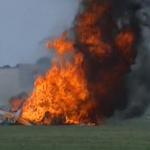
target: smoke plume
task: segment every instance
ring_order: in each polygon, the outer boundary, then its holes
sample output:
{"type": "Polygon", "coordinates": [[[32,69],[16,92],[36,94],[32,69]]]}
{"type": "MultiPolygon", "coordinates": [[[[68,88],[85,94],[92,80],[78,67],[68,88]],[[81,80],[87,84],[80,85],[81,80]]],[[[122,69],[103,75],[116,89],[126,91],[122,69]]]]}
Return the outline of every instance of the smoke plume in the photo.
{"type": "Polygon", "coordinates": [[[150,47],[149,43],[150,35],[149,37],[150,29],[150,13],[149,11],[150,5],[149,1],[133,1],[138,3],[141,5],[141,9],[136,12],[136,16],[138,21],[137,23],[139,24],[141,31],[141,38],[139,43],[137,43],[138,51],[137,49],[137,54],[136,58],[135,63],[131,68],[131,72],[128,76],[127,74],[127,81],[128,93],[127,97],[128,101],[128,106],[124,113],[125,114],[125,118],[128,118],[141,115],[145,112],[146,108],[149,106],[150,98],[150,74],[149,70],[150,64],[150,47]]]}
{"type": "Polygon", "coordinates": [[[140,3],[134,2],[130,0],[123,1],[117,0],[104,0],[106,1],[99,0],[91,1],[83,0],[82,6],[80,10],[81,14],[78,14],[76,24],[74,28],[76,36],[76,49],[84,54],[84,68],[85,72],[88,82],[89,89],[92,93],[95,100],[98,105],[98,110],[101,111],[96,113],[101,114],[105,116],[111,116],[116,109],[123,110],[129,105],[129,99],[128,94],[131,90],[126,87],[126,83],[125,74],[129,73],[131,72],[130,67],[133,64],[137,54],[137,44],[140,40],[141,30],[140,24],[139,26],[140,21],[136,13],[143,7],[140,3]],[[95,18],[94,22],[92,19],[88,22],[85,21],[87,16],[95,18]],[[87,39],[93,36],[93,42],[87,39]],[[100,42],[95,43],[96,38],[100,42]],[[103,49],[103,52],[99,52],[99,49],[103,49]],[[132,39],[132,32],[134,35],[134,39],[132,39]],[[98,33],[102,34],[99,37],[98,33]]]}

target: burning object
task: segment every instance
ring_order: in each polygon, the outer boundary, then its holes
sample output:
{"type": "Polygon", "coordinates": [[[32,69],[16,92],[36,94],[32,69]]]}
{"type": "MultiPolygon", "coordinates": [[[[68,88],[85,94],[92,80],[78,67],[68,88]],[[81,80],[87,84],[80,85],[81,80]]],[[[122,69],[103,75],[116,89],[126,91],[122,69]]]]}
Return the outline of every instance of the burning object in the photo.
{"type": "Polygon", "coordinates": [[[51,69],[46,74],[44,77],[38,77],[34,84],[35,88],[23,106],[21,115],[24,119],[38,123],[51,124],[102,124],[103,121],[103,117],[112,115],[118,102],[117,94],[120,90],[120,88],[124,83],[124,75],[129,69],[134,60],[136,51],[135,50],[134,43],[136,40],[136,27],[132,24],[128,24],[120,28],[115,25],[116,22],[112,15],[113,1],[93,0],[84,0],[83,3],[84,7],[79,15],[77,15],[75,24],[73,29],[74,39],[70,39],[67,30],[58,38],[49,40],[45,46],[49,49],[53,49],[57,55],[54,59],[51,69]]]}
{"type": "Polygon", "coordinates": [[[18,110],[21,105],[22,107],[22,105],[27,98],[28,96],[29,95],[25,92],[23,92],[19,94],[10,98],[9,101],[10,107],[11,105],[11,111],[13,112],[18,110]]]}
{"type": "Polygon", "coordinates": [[[31,125],[31,123],[30,122],[26,120],[21,117],[22,107],[22,106],[24,102],[28,96],[27,93],[23,92],[19,94],[10,98],[9,100],[10,108],[11,106],[10,111],[5,111],[7,110],[0,109],[0,124],[3,125],[19,124],[26,125],[31,125]]]}
{"type": "Polygon", "coordinates": [[[29,125],[33,125],[31,123],[26,120],[22,118],[21,119],[20,113],[21,115],[21,109],[18,109],[18,110],[14,112],[8,111],[0,110],[0,124],[3,125],[9,125],[16,124],[29,125]]]}
{"type": "Polygon", "coordinates": [[[22,105],[21,110],[20,117],[27,121],[36,123],[37,124],[85,124],[90,125],[103,123],[103,117],[110,116],[115,110],[119,100],[117,99],[118,93],[124,84],[124,76],[130,68],[130,67],[134,62],[135,55],[136,53],[134,44],[136,40],[136,27],[132,24],[128,24],[122,27],[123,28],[117,26],[117,22],[112,14],[113,4],[114,0],[83,0],[84,7],[80,14],[77,15],[75,24],[72,32],[74,35],[74,39],[70,39],[67,30],[58,38],[49,40],[46,45],[47,48],[51,50],[53,49],[57,56],[53,60],[51,69],[46,72],[45,76],[39,76],[35,82],[33,91],[22,105]]]}

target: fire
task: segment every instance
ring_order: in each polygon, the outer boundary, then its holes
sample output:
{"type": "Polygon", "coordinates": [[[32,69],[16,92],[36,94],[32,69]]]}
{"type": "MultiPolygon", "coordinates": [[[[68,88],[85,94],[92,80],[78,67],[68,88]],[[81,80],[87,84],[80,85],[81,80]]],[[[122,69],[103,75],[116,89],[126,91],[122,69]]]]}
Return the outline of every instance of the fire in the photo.
{"type": "MultiPolygon", "coordinates": [[[[46,73],[45,77],[38,77],[36,81],[35,82],[35,88],[33,92],[25,104],[23,108],[23,110],[22,117],[31,121],[47,123],[57,123],[57,119],[60,122],[70,124],[75,124],[84,123],[82,119],[86,119],[88,114],[87,113],[88,111],[83,104],[87,103],[87,99],[89,94],[87,89],[87,85],[82,67],[83,55],[80,53],[76,53],[73,58],[73,62],[65,61],[59,59],[59,61],[54,61],[51,69],[46,73]]],[[[73,42],[69,41],[65,41],[65,37],[66,33],[65,33],[58,39],[53,43],[49,43],[48,42],[47,47],[52,47],[56,49],[57,53],[62,55],[64,53],[69,49],[73,52],[73,42]]]]}
{"type": "Polygon", "coordinates": [[[106,116],[113,112],[116,102],[115,97],[118,90],[123,81],[123,76],[133,62],[134,58],[133,45],[135,37],[134,32],[129,27],[121,30],[113,34],[114,23],[111,17],[111,3],[100,0],[84,0],[85,6],[83,13],[79,14],[77,17],[77,21],[73,29],[75,36],[75,40],[69,40],[67,36],[67,32],[64,32],[61,37],[55,39],[51,39],[47,42],[46,46],[48,49],[53,48],[57,54],[57,58],[53,59],[53,63],[51,68],[44,77],[40,76],[37,79],[34,84],[34,89],[27,100],[24,104],[22,112],[22,117],[32,122],[43,124],[101,124],[103,116],[106,116]]]}
{"type": "Polygon", "coordinates": [[[107,11],[109,8],[107,3],[102,4],[100,5],[96,2],[92,4],[94,5],[89,6],[88,4],[87,8],[87,12],[85,9],[85,12],[78,17],[78,21],[76,27],[75,27],[77,38],[80,42],[80,44],[89,46],[88,47],[89,53],[94,56],[101,56],[105,55],[110,52],[110,46],[104,42],[102,40],[102,34],[100,28],[100,27],[94,25],[103,17],[103,15],[108,12],[107,11]]]}
{"type": "Polygon", "coordinates": [[[19,109],[26,99],[28,95],[24,92],[23,92],[18,95],[14,96],[9,99],[9,103],[11,107],[11,111],[15,111],[19,109]]]}
{"type": "Polygon", "coordinates": [[[73,46],[74,42],[72,41],[66,41],[67,31],[65,31],[60,38],[59,38],[55,40],[54,41],[50,40],[46,43],[46,48],[51,48],[51,47],[55,48],[56,51],[58,55],[64,55],[66,51],[67,52],[74,52],[74,47],[73,46]]]}
{"type": "Polygon", "coordinates": [[[126,60],[129,59],[127,60],[132,62],[133,60],[133,56],[134,54],[132,50],[131,52],[132,44],[130,43],[133,43],[135,37],[134,36],[133,30],[132,32],[130,29],[127,29],[123,31],[117,36],[115,43],[116,41],[116,44],[120,51],[123,55],[125,58],[126,56],[126,60]]]}

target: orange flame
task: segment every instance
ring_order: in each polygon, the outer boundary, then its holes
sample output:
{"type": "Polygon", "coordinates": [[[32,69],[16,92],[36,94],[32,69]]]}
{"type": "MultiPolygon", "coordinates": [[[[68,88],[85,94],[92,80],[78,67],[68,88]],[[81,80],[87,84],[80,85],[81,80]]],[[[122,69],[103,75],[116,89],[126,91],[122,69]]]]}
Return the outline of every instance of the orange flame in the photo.
{"type": "Polygon", "coordinates": [[[77,38],[79,38],[80,42],[80,43],[84,45],[84,44],[88,45],[88,49],[91,54],[91,55],[96,56],[103,56],[110,52],[110,46],[104,42],[103,42],[101,34],[102,34],[100,29],[101,28],[94,25],[101,19],[105,13],[107,13],[107,12],[109,8],[109,4],[107,3],[106,3],[99,5],[95,2],[89,9],[88,7],[88,11],[86,11],[78,17],[78,21],[76,27],[77,38]]]}
{"type": "MultiPolygon", "coordinates": [[[[74,124],[83,123],[86,121],[84,120],[83,122],[82,118],[87,118],[87,111],[84,105],[84,108],[83,105],[87,100],[89,93],[88,95],[87,85],[82,67],[83,55],[80,53],[78,53],[74,55],[73,62],[65,61],[58,62],[54,61],[51,69],[47,72],[45,77],[38,77],[36,81],[35,82],[35,88],[33,92],[25,104],[23,108],[23,110],[22,117],[31,121],[40,122],[44,119],[44,123],[48,124],[54,122],[56,123],[56,119],[64,123],[74,124]],[[45,123],[45,116],[47,121],[45,123]],[[47,119],[48,115],[50,117],[47,119]]],[[[53,43],[48,42],[48,48],[52,47],[55,48],[58,53],[59,54],[63,54],[67,48],[73,51],[73,45],[72,47],[73,42],[69,41],[65,41],[65,33],[58,39],[53,43]]]]}
{"type": "Polygon", "coordinates": [[[124,30],[119,33],[119,35],[114,35],[109,39],[111,42],[105,40],[103,19],[106,15],[110,16],[109,11],[110,6],[107,2],[95,0],[85,0],[87,4],[83,13],[78,16],[77,22],[74,28],[76,40],[74,41],[67,40],[67,32],[64,32],[60,38],[48,41],[46,45],[47,49],[53,48],[59,56],[54,60],[51,68],[44,77],[38,77],[34,84],[35,87],[30,96],[24,104],[22,112],[22,117],[30,121],[42,124],[101,124],[103,115],[111,110],[114,103],[112,99],[119,87],[122,77],[132,62],[134,56],[133,55],[132,48],[134,40],[134,33],[130,30],[124,30]],[[92,75],[92,81],[88,80],[92,75]],[[101,62],[101,58],[105,60],[101,62]],[[96,63],[96,67],[92,65],[96,63]],[[94,71],[95,68],[99,70],[94,71]],[[66,56],[65,54],[71,54],[66,56]],[[100,63],[104,61],[104,64],[100,63]],[[84,57],[88,56],[88,58],[84,57]]]}

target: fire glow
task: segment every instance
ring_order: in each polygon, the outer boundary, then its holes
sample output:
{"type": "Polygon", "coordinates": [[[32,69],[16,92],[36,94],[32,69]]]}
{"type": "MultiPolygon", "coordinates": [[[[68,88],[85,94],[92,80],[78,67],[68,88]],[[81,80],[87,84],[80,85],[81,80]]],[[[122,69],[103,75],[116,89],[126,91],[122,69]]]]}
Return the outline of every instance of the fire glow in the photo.
{"type": "Polygon", "coordinates": [[[112,18],[108,17],[110,13],[111,4],[100,0],[84,0],[85,7],[83,12],[76,17],[77,19],[73,31],[75,36],[75,40],[69,40],[67,32],[64,32],[59,38],[47,42],[46,47],[49,49],[54,49],[57,54],[57,57],[53,59],[53,63],[51,69],[47,71],[46,75],[38,77],[35,82],[33,91],[23,105],[21,117],[27,120],[41,124],[86,124],[90,125],[95,124],[102,124],[104,115],[107,115],[113,111],[115,103],[114,97],[116,92],[117,92],[122,81],[123,76],[134,60],[134,54],[132,49],[134,41],[134,33],[130,27],[126,27],[112,35],[113,24],[110,25],[112,18]]]}

